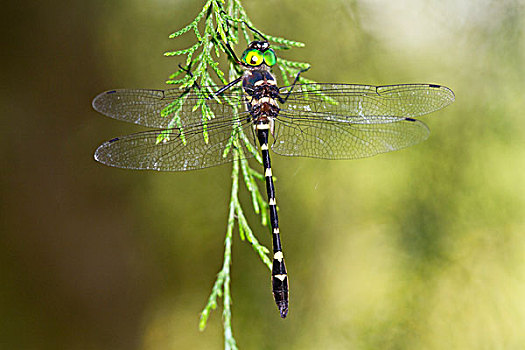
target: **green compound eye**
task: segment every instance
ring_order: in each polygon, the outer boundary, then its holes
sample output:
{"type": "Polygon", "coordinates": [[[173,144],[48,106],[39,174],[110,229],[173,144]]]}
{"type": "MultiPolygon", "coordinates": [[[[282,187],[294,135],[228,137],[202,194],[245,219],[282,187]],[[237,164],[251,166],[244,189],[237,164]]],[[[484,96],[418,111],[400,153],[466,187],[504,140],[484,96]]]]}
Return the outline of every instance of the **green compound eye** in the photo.
{"type": "Polygon", "coordinates": [[[263,63],[263,55],[259,50],[253,49],[249,49],[244,52],[242,57],[242,61],[249,65],[253,66],[257,66],[263,63]]]}
{"type": "Polygon", "coordinates": [[[269,66],[272,66],[276,64],[277,59],[275,54],[273,50],[271,48],[264,53],[264,59],[265,63],[269,66]]]}

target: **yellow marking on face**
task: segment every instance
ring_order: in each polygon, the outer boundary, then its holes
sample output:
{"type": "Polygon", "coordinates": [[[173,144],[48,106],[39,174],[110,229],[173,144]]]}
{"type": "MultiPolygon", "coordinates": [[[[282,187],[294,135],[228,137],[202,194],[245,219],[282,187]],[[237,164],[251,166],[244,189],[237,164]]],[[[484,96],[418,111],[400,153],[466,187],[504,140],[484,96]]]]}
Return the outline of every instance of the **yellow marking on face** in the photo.
{"type": "Polygon", "coordinates": [[[276,202],[275,198],[270,198],[269,201],[269,205],[272,206],[276,205],[276,202]]]}
{"type": "Polygon", "coordinates": [[[268,150],[268,144],[264,144],[262,145],[261,146],[261,150],[268,150]]]}
{"type": "Polygon", "coordinates": [[[283,262],[282,261],[284,257],[282,252],[280,251],[275,253],[273,258],[276,260],[278,260],[279,262],[283,262]]]}
{"type": "Polygon", "coordinates": [[[265,81],[261,79],[261,80],[256,81],[254,84],[254,86],[258,86],[263,84],[264,82],[265,81]]]}
{"type": "Polygon", "coordinates": [[[285,274],[278,274],[280,275],[275,275],[274,277],[282,281],[284,281],[284,279],[288,276],[285,274]]]}
{"type": "Polygon", "coordinates": [[[267,168],[265,172],[265,177],[271,177],[272,175],[272,173],[271,168],[267,168]]]}
{"type": "Polygon", "coordinates": [[[267,80],[267,83],[271,85],[276,85],[276,81],[274,80],[267,80]]]}

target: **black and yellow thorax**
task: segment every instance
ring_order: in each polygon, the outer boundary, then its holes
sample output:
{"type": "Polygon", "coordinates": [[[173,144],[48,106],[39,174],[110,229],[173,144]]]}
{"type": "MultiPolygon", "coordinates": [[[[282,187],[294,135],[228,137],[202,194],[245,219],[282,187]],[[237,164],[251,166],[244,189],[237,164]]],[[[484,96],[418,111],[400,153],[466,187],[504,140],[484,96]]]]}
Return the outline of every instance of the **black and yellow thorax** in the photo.
{"type": "Polygon", "coordinates": [[[279,111],[278,101],[280,100],[279,89],[275,78],[270,71],[270,67],[276,63],[276,58],[275,54],[266,41],[253,41],[242,55],[241,62],[245,70],[242,80],[242,84],[247,100],[247,109],[253,118],[255,124],[263,124],[272,123],[273,119],[278,115],[279,111]]]}

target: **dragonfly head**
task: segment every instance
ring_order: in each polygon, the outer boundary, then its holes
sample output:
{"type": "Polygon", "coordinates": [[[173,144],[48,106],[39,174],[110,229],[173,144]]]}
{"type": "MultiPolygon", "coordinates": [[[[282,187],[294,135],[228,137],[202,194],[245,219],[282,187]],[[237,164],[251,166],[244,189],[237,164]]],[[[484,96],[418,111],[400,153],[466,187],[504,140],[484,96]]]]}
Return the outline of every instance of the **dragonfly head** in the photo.
{"type": "Polygon", "coordinates": [[[252,41],[244,52],[241,57],[241,62],[245,67],[250,68],[254,68],[259,67],[263,65],[270,67],[274,65],[277,61],[275,53],[270,47],[269,41],[252,41]]]}

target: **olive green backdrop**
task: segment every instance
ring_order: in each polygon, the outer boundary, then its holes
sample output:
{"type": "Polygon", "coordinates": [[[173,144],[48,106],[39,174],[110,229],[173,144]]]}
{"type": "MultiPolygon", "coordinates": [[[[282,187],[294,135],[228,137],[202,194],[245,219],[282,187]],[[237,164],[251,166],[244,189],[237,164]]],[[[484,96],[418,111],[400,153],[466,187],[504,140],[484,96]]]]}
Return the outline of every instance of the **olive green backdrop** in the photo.
{"type": "MultiPolygon", "coordinates": [[[[274,156],[273,165],[280,208],[280,219],[292,290],[289,318],[280,320],[270,292],[269,273],[246,243],[235,236],[232,267],[233,325],[238,345],[244,349],[513,349],[523,348],[525,316],[525,5],[523,1],[416,1],[270,0],[244,2],[253,22],[267,33],[305,42],[307,47],[280,53],[285,57],[313,64],[306,76],[319,81],[376,84],[424,82],[448,85],[456,94],[455,104],[424,119],[433,132],[427,142],[408,149],[358,161],[328,161],[274,156]]],[[[0,237],[0,348],[14,349],[222,349],[221,309],[214,312],[204,333],[197,331],[198,319],[221,263],[230,187],[230,165],[182,174],[129,171],[105,167],[93,161],[93,151],[103,140],[142,129],[104,117],[91,109],[91,99],[108,88],[160,87],[181,59],[162,57],[164,51],[188,47],[192,36],[171,42],[166,36],[191,21],[203,4],[199,1],[75,1],[7,2],[2,7],[1,38],[0,237]]],[[[270,244],[269,233],[252,214],[249,220],[263,243],[270,244]]],[[[244,193],[246,212],[251,204],[244,193]]]]}

